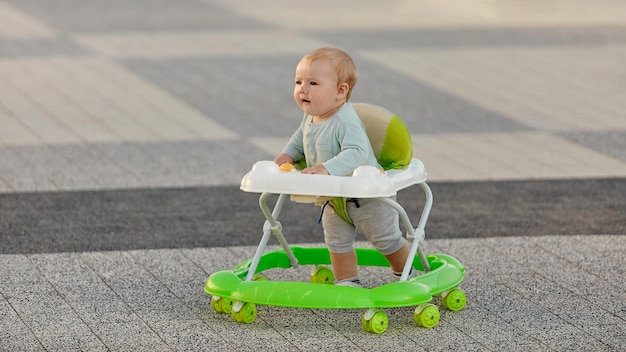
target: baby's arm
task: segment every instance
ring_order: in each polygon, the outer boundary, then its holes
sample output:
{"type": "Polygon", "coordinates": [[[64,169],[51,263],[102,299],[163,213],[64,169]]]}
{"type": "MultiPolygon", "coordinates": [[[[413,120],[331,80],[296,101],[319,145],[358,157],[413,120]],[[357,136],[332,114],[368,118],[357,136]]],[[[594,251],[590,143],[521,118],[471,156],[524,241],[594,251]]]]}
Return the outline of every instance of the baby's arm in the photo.
{"type": "Polygon", "coordinates": [[[305,174],[314,174],[329,175],[329,173],[325,167],[322,164],[314,166],[306,168],[302,170],[302,173],[305,174]]]}
{"type": "Polygon", "coordinates": [[[304,157],[303,150],[303,140],[302,129],[298,128],[294,133],[287,144],[282,151],[273,161],[280,166],[281,165],[287,163],[294,164],[295,160],[299,160],[304,157]]]}

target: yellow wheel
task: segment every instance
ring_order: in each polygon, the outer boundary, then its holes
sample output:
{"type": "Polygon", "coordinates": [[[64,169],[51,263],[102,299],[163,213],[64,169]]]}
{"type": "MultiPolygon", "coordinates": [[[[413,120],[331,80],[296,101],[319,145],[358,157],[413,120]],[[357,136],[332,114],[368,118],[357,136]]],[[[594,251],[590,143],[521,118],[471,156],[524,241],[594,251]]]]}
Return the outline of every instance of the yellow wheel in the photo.
{"type": "Polygon", "coordinates": [[[211,301],[211,306],[215,312],[222,313],[223,313],[222,307],[221,305],[221,301],[220,297],[216,296],[212,296],[211,301]]]}
{"type": "Polygon", "coordinates": [[[264,275],[260,274],[256,274],[253,278],[253,281],[269,281],[269,279],[264,275]]]}
{"type": "Polygon", "coordinates": [[[223,297],[219,300],[220,302],[221,313],[222,312],[229,314],[232,312],[233,303],[234,303],[232,299],[223,297]]]}
{"type": "Polygon", "coordinates": [[[362,328],[367,332],[372,332],[370,324],[370,320],[366,320],[365,317],[362,317],[361,321],[362,325],[362,328]]]}
{"type": "Polygon", "coordinates": [[[244,302],[246,303],[237,302],[236,305],[237,305],[236,309],[233,309],[231,315],[237,322],[249,324],[253,322],[256,319],[257,313],[256,305],[251,302],[244,302]]]}
{"type": "Polygon", "coordinates": [[[437,325],[440,319],[440,314],[438,309],[435,305],[431,304],[427,304],[425,305],[421,305],[416,308],[414,312],[414,319],[417,324],[423,327],[429,328],[433,328],[437,325]]]}
{"type": "Polygon", "coordinates": [[[320,265],[313,268],[310,274],[310,279],[312,283],[327,284],[334,284],[335,277],[331,269],[325,266],[320,265]]]}
{"type": "Polygon", "coordinates": [[[373,333],[380,334],[384,333],[388,326],[388,317],[384,311],[372,309],[368,309],[364,314],[361,320],[362,326],[365,331],[373,333]]]}
{"type": "Polygon", "coordinates": [[[442,302],[444,306],[448,309],[452,311],[458,311],[464,308],[466,304],[466,296],[463,290],[456,288],[443,294],[442,295],[442,302]]]}

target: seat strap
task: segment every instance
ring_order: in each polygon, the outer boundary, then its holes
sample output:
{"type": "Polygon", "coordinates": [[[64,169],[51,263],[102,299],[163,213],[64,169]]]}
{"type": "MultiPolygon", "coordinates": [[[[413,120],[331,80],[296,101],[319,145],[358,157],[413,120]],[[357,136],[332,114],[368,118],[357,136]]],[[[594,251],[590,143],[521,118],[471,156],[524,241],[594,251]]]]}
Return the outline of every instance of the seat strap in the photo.
{"type": "MultiPolygon", "coordinates": [[[[348,223],[353,224],[353,222],[350,218],[347,213],[347,204],[348,198],[344,197],[338,197],[329,201],[332,206],[337,214],[348,223]]],[[[358,204],[357,202],[357,206],[358,208],[358,204]]],[[[349,200],[352,201],[352,199],[349,200]]]]}

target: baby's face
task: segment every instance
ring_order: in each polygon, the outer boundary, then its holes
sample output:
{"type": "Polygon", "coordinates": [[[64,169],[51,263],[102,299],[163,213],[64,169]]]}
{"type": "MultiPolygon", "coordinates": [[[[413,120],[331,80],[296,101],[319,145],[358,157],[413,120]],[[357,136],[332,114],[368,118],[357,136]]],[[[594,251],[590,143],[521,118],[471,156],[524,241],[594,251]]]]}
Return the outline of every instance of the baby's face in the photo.
{"type": "Polygon", "coordinates": [[[345,97],[338,93],[338,79],[335,71],[331,68],[331,64],[329,60],[317,60],[311,63],[307,61],[301,61],[296,68],[294,94],[294,98],[299,107],[306,113],[315,116],[325,117],[330,112],[332,116],[338,107],[344,103],[345,97]]]}

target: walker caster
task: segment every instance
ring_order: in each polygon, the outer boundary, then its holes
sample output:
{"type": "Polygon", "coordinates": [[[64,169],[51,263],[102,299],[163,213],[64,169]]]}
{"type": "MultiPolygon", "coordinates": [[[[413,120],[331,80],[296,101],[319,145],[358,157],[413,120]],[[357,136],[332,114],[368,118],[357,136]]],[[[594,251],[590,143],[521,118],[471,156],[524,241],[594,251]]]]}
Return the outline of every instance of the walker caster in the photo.
{"type": "Polygon", "coordinates": [[[217,296],[212,296],[211,301],[211,306],[215,312],[222,313],[227,313],[227,314],[231,313],[233,301],[230,299],[217,296]]]}
{"type": "Polygon", "coordinates": [[[216,312],[229,314],[232,312],[233,300],[228,298],[225,298],[217,296],[212,296],[211,302],[211,306],[216,312]]]}
{"type": "Polygon", "coordinates": [[[253,277],[252,281],[269,281],[269,280],[265,275],[261,274],[257,274],[253,277]]]}
{"type": "Polygon", "coordinates": [[[388,317],[386,313],[382,310],[368,309],[364,314],[361,321],[363,329],[368,332],[378,334],[382,334],[387,329],[388,325],[388,317]]]}
{"type": "Polygon", "coordinates": [[[325,284],[334,284],[335,277],[331,269],[323,265],[319,265],[314,267],[311,271],[310,275],[310,279],[312,283],[325,284]]]}
{"type": "Polygon", "coordinates": [[[221,301],[220,297],[216,296],[212,296],[211,301],[211,305],[212,309],[216,312],[221,313],[223,312],[221,306],[221,301]]]}
{"type": "Polygon", "coordinates": [[[414,319],[417,324],[423,327],[430,328],[435,327],[438,323],[440,318],[440,314],[438,309],[435,305],[431,304],[427,304],[423,305],[417,306],[414,312],[414,319]]]}
{"type": "Polygon", "coordinates": [[[456,288],[449,291],[444,292],[442,295],[442,302],[444,306],[448,309],[452,311],[458,311],[464,308],[466,304],[466,296],[463,290],[456,288]]]}
{"type": "Polygon", "coordinates": [[[233,305],[231,314],[235,321],[242,323],[250,324],[256,319],[257,313],[256,305],[251,302],[246,302],[236,301],[233,305]]]}

